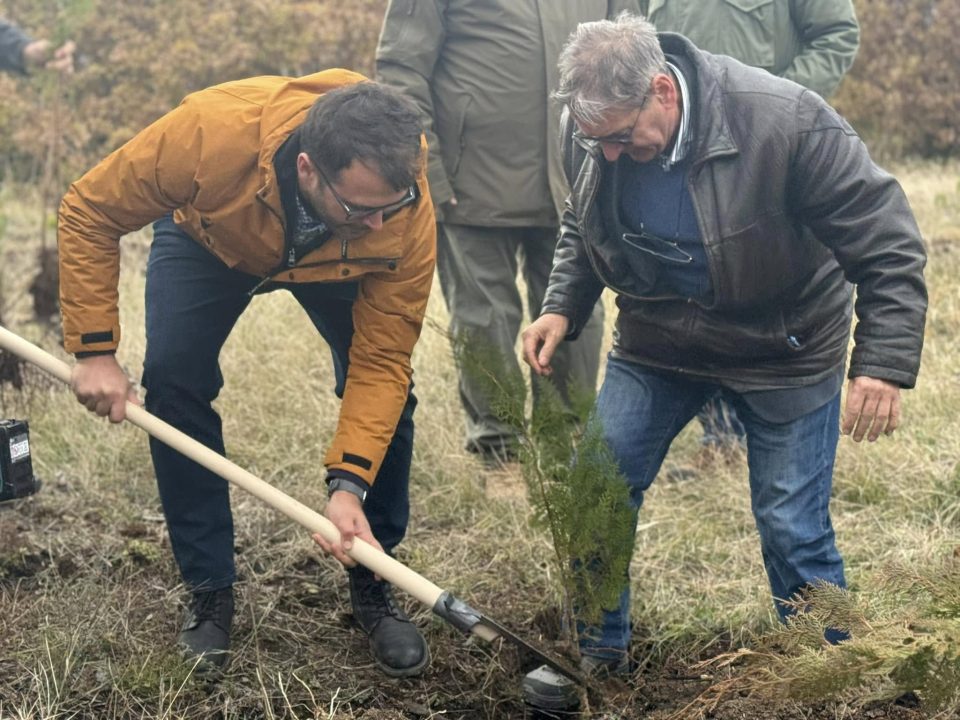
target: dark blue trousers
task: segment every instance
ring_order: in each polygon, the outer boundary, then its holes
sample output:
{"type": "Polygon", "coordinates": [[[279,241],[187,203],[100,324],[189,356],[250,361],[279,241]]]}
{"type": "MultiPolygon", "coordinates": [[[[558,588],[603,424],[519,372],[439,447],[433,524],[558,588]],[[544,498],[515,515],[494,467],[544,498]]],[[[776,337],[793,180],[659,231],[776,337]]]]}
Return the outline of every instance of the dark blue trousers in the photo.
{"type": "MultiPolygon", "coordinates": [[[[230,268],[177,227],[168,215],[154,224],[154,236],[147,267],[146,290],[146,348],[143,379],[147,410],[220,454],[225,454],[221,419],[211,405],[224,383],[219,364],[219,353],[240,315],[250,302],[249,292],[260,279],[230,268]]],[[[151,437],[151,452],[173,551],[185,583],[193,589],[221,589],[235,581],[233,525],[227,481],[151,437]]],[[[413,414],[417,402],[411,390],[395,433],[364,508],[375,537],[389,553],[404,537],[409,515],[408,487],[414,432],[413,414]]],[[[342,398],[348,364],[348,354],[353,334],[352,308],[358,285],[354,283],[292,283],[279,286],[293,293],[331,349],[335,373],[335,393],[342,398]]],[[[275,335],[278,343],[298,342],[280,327],[275,335]]],[[[311,417],[302,418],[305,433],[315,425],[311,417]]],[[[296,398],[290,398],[290,412],[296,412],[296,398]]],[[[283,372],[283,368],[264,368],[264,372],[283,372]]]]}

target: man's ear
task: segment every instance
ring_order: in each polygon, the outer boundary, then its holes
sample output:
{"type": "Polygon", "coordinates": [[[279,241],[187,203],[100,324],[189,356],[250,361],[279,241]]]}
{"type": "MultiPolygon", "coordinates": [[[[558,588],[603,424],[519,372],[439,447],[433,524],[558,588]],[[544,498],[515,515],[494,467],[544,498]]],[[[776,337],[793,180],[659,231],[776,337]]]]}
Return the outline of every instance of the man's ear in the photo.
{"type": "Polygon", "coordinates": [[[657,73],[653,78],[651,85],[651,91],[662,104],[665,108],[669,109],[678,105],[680,101],[678,90],[675,81],[671,75],[667,73],[657,73]]]}
{"type": "Polygon", "coordinates": [[[297,155],[296,162],[298,177],[301,181],[311,181],[316,174],[316,169],[306,152],[301,152],[297,155]]]}

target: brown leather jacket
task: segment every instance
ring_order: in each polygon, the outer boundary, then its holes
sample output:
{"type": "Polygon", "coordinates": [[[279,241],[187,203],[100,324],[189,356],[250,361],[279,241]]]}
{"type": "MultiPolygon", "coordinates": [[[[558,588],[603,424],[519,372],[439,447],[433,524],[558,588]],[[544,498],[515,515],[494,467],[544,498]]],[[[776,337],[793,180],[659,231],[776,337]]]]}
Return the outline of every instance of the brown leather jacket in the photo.
{"type": "Polygon", "coordinates": [[[923,275],[926,257],[922,238],[904,194],[896,180],[874,164],[858,135],[820,96],[797,85],[731,59],[701,52],[682,36],[666,33],[659,35],[665,53],[685,57],[694,69],[694,141],[689,186],[715,292],[709,304],[678,296],[652,297],[657,269],[653,259],[642,269],[636,258],[628,262],[625,243],[604,224],[598,197],[603,177],[612,171],[595,142],[582,139],[567,113],[562,125],[564,164],[571,187],[542,313],[559,313],[571,319],[570,340],[577,335],[604,286],[614,289],[620,309],[613,353],[632,361],[722,383],[738,391],[806,385],[821,381],[845,361],[855,285],[857,290],[855,342],[848,375],[876,377],[913,388],[919,368],[927,298],[923,275]]]}

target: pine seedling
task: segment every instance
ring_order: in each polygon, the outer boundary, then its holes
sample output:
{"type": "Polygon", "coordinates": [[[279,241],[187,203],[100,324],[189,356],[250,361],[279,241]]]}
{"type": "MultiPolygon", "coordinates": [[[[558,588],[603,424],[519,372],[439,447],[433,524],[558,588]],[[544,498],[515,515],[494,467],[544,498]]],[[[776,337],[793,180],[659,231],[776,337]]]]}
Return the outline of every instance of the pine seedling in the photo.
{"type": "Polygon", "coordinates": [[[528,489],[535,524],[550,532],[568,629],[576,648],[576,626],[572,610],[581,621],[591,624],[599,621],[603,610],[618,607],[620,590],[625,586],[636,519],[625,482],[606,443],[599,422],[588,418],[593,402],[593,392],[569,387],[566,400],[551,381],[539,377],[537,402],[529,419],[526,413],[527,388],[523,376],[494,349],[465,335],[452,340],[455,359],[461,371],[482,387],[499,419],[510,427],[518,436],[520,464],[528,489]]]}

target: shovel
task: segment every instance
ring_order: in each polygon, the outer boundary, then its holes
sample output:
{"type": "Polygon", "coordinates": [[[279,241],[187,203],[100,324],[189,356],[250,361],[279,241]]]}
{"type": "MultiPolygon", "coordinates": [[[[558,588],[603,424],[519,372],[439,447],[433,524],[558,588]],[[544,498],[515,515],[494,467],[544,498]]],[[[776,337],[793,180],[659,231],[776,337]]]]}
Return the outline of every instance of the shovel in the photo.
{"type": "MultiPolygon", "coordinates": [[[[434,613],[465,634],[472,633],[489,642],[502,638],[536,657],[541,662],[578,684],[585,685],[586,681],[581,673],[521,638],[499,623],[473,608],[404,565],[359,538],[355,538],[353,545],[347,554],[354,560],[432,609],[434,613]]],[[[228,460],[142,408],[128,401],[126,405],[126,419],[159,440],[285,515],[312,533],[318,533],[330,542],[339,543],[339,531],[327,518],[228,460]]],[[[71,376],[70,366],[0,325],[0,347],[35,365],[56,378],[69,385],[71,376]]]]}

